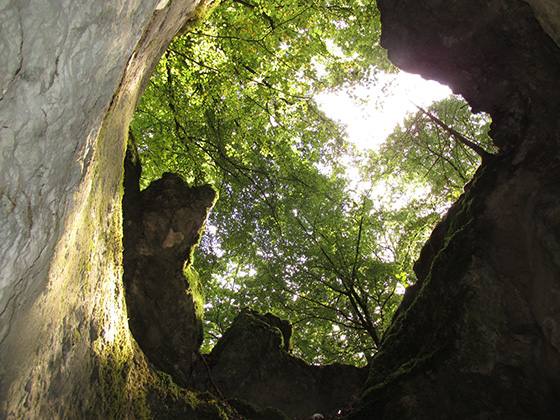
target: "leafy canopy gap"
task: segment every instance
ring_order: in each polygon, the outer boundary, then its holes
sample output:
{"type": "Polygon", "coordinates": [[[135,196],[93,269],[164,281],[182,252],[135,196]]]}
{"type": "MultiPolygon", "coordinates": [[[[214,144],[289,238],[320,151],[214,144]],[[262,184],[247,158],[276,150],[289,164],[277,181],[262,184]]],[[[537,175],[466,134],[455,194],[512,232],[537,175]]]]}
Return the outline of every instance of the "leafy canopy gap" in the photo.
{"type": "MultiPolygon", "coordinates": [[[[362,365],[374,354],[407,286],[416,281],[411,267],[423,242],[450,202],[457,198],[479,162],[477,155],[422,112],[411,115],[388,139],[380,151],[360,151],[346,140],[344,128],[320,111],[314,98],[319,92],[353,89],[375,83],[378,72],[394,71],[379,44],[380,22],[374,1],[322,1],[226,0],[217,5],[209,17],[174,41],[158,65],[130,126],[143,162],[143,187],[167,171],[179,173],[193,186],[212,183],[221,195],[208,221],[208,227],[197,251],[195,265],[205,286],[206,351],[220,337],[242,307],[249,306],[291,320],[294,325],[293,352],[311,363],[347,362],[362,365]]],[[[454,96],[428,109],[446,124],[489,150],[486,119],[471,115],[464,102],[454,96]]]]}

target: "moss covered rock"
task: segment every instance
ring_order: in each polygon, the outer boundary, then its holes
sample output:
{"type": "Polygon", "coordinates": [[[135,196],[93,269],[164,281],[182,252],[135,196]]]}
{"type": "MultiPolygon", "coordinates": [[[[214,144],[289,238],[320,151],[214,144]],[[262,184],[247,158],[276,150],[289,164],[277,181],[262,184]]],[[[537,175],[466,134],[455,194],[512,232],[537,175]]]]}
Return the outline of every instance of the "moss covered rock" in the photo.
{"type": "Polygon", "coordinates": [[[172,375],[177,384],[187,385],[194,353],[198,351],[202,341],[203,292],[196,273],[190,266],[194,248],[198,243],[208,214],[216,198],[216,192],[209,186],[190,188],[180,176],[173,174],[164,174],[163,178],[154,182],[140,193],[138,186],[140,171],[133,147],[129,147],[125,169],[125,192],[123,200],[124,230],[124,280],[131,332],[149,360],[159,369],[172,375]]]}

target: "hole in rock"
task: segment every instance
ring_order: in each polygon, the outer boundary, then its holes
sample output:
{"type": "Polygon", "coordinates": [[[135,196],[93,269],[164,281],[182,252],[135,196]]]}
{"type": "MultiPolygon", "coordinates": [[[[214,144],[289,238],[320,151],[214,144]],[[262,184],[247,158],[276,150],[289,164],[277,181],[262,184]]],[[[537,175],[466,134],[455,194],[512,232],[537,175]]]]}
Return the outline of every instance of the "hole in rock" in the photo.
{"type": "Polygon", "coordinates": [[[264,2],[261,8],[242,1],[220,4],[202,21],[174,40],[156,69],[131,124],[125,172],[124,221],[124,277],[131,330],[149,360],[183,386],[227,398],[240,412],[249,408],[242,400],[279,409],[292,418],[308,418],[317,413],[336,416],[358,399],[367,373],[366,367],[378,349],[406,290],[415,283],[414,263],[426,238],[447,208],[458,197],[478,166],[480,149],[491,151],[487,116],[472,115],[466,103],[443,88],[395,71],[379,45],[379,15],[374,6],[356,3],[346,8],[310,7],[296,4],[279,8],[264,2]]]}

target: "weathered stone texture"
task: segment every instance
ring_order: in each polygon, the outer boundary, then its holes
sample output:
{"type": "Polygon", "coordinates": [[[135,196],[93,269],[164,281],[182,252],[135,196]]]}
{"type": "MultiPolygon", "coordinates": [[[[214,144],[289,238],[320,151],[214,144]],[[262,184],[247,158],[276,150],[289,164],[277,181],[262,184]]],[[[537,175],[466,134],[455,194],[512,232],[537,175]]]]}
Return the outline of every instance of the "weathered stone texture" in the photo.
{"type": "Polygon", "coordinates": [[[55,244],[61,235],[60,227],[67,222],[68,210],[74,206],[73,199],[90,166],[96,138],[112,97],[121,81],[124,69],[151,15],[156,0],[149,2],[88,2],[70,1],[50,2],[38,1],[18,2],[14,1],[4,2],[0,15],[2,26],[0,60],[2,64],[0,113],[3,122],[0,127],[1,159],[0,183],[2,198],[0,236],[2,247],[0,294],[0,340],[5,338],[16,306],[28,306],[44,288],[55,244]]]}
{"type": "Polygon", "coordinates": [[[559,157],[560,97],[560,48],[544,30],[535,12],[538,1],[530,2],[533,8],[522,0],[460,1],[379,0],[383,26],[383,45],[389,48],[389,57],[405,69],[451,84],[455,92],[463,94],[476,108],[490,112],[493,118],[492,137],[502,149],[498,155],[484,162],[464,194],[434,231],[415,268],[420,282],[408,291],[396,317],[371,365],[368,388],[353,418],[413,419],[444,418],[479,419],[552,419],[560,416],[560,262],[560,170],[559,157]]]}
{"type": "Polygon", "coordinates": [[[158,0],[100,1],[9,1],[0,2],[0,154],[0,361],[0,417],[27,418],[114,418],[107,404],[111,401],[122,408],[127,401],[116,401],[114,382],[124,379],[107,377],[111,369],[116,372],[129,365],[134,352],[128,332],[121,282],[120,185],[127,127],[144,85],[163,51],[197,4],[196,0],[174,1],[161,10],[153,13],[158,0]]]}
{"type": "MultiPolygon", "coordinates": [[[[560,355],[560,260],[558,136],[560,132],[560,75],[558,2],[550,0],[379,0],[384,28],[383,42],[397,66],[449,84],[477,109],[492,113],[494,140],[503,153],[482,167],[468,192],[453,209],[433,242],[436,250],[422,261],[421,283],[392,326],[372,366],[369,386],[356,417],[394,419],[436,418],[489,419],[559,418],[560,355]]],[[[120,184],[127,126],[145,81],[172,36],[181,28],[197,1],[174,0],[153,15],[157,0],[85,1],[4,0],[0,5],[0,247],[0,418],[124,418],[128,412],[130,395],[139,389],[130,386],[135,351],[127,327],[121,283],[120,184]]]]}
{"type": "Polygon", "coordinates": [[[530,4],[534,11],[536,17],[540,22],[544,29],[552,38],[556,43],[556,44],[560,46],[560,3],[555,0],[524,0],[530,4]]]}
{"type": "Polygon", "coordinates": [[[191,267],[193,250],[198,243],[209,212],[217,197],[215,190],[209,186],[190,188],[180,176],[173,174],[164,174],[162,178],[153,182],[144,190],[140,192],[138,182],[140,174],[139,160],[133,158],[135,146],[128,148],[125,164],[125,190],[123,199],[124,245],[123,267],[130,328],[137,342],[150,361],[157,368],[171,375],[178,384],[187,385],[193,360],[202,342],[203,336],[202,328],[203,292],[196,273],[191,267]]]}
{"type": "Polygon", "coordinates": [[[200,360],[196,370],[197,375],[192,382],[198,389],[216,392],[216,387],[227,398],[241,398],[262,406],[271,406],[280,409],[290,418],[310,418],[314,413],[333,414],[356,401],[361,391],[367,373],[365,369],[341,364],[335,364],[324,366],[312,366],[289,353],[291,330],[291,324],[271,314],[262,315],[248,309],[244,309],[216,345],[210,355],[205,356],[213,379],[208,379],[206,367],[200,360]]]}

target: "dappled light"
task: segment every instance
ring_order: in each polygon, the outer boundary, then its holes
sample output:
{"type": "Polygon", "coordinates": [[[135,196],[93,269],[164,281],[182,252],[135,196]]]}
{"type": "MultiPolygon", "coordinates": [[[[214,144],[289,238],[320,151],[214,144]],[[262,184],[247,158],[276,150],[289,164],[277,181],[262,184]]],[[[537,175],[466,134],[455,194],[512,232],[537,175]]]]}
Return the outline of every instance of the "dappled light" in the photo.
{"type": "Polygon", "coordinates": [[[0,57],[0,145],[1,248],[0,275],[0,419],[281,420],[555,419],[560,417],[560,163],[560,3],[549,0],[346,0],[126,0],[52,1],[3,1],[0,57]],[[451,90],[395,69],[447,84],[451,90]],[[401,84],[402,78],[409,79],[420,94],[401,84]]]}
{"type": "MultiPolygon", "coordinates": [[[[395,69],[389,64],[379,43],[378,13],[374,6],[353,2],[344,7],[331,7],[320,2],[279,8],[264,3],[257,8],[240,1],[217,7],[206,21],[174,40],[155,72],[133,120],[131,132],[142,156],[144,186],[167,171],[180,173],[192,187],[210,182],[220,192],[194,260],[206,293],[204,351],[209,351],[244,306],[263,312],[272,312],[294,324],[293,353],[311,363],[345,362],[362,366],[374,355],[407,287],[415,282],[413,264],[433,227],[452,202],[457,199],[479,163],[479,158],[416,108],[411,113],[411,95],[404,100],[400,117],[392,117],[393,131],[383,141],[374,133],[388,133],[387,127],[377,127],[373,122],[358,136],[341,122],[345,114],[342,106],[337,114],[331,98],[346,92],[365,109],[384,111],[380,96],[389,99],[391,84],[398,85],[395,69]],[[380,95],[364,103],[366,90],[380,95]],[[364,146],[369,137],[373,148],[364,146]]],[[[476,143],[489,147],[487,119],[470,114],[468,105],[458,96],[443,97],[450,91],[429,85],[439,102],[420,104],[476,143]]]]}
{"type": "Polygon", "coordinates": [[[417,111],[415,105],[427,107],[436,101],[442,100],[452,95],[452,91],[446,86],[442,85],[435,81],[428,81],[417,75],[399,71],[390,73],[379,72],[376,76],[376,81],[366,86],[359,84],[353,86],[350,90],[342,89],[332,92],[323,92],[317,95],[316,99],[321,109],[331,118],[346,126],[345,130],[349,140],[363,150],[376,149],[384,142],[398,124],[402,124],[406,116],[417,111]]]}

